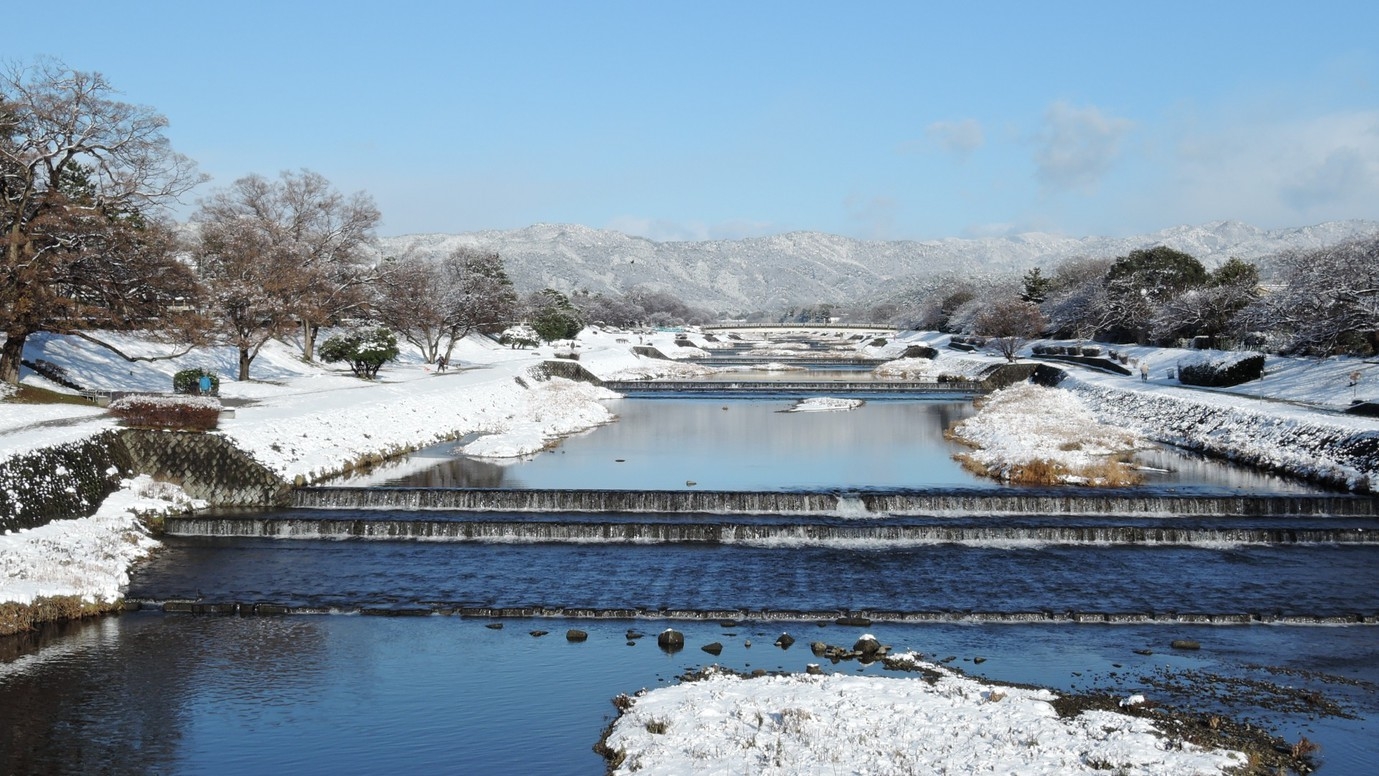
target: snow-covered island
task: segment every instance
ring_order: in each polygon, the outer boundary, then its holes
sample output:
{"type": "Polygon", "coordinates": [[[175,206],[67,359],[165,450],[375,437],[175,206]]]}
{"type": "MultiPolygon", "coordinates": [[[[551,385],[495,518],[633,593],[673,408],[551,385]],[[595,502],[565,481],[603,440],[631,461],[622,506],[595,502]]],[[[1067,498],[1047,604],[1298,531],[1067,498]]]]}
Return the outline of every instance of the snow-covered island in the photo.
{"type": "Polygon", "coordinates": [[[1108,772],[1170,775],[1227,773],[1249,762],[1244,753],[1169,741],[1150,719],[1118,711],[1089,709],[1063,717],[1057,707],[1058,696],[1049,690],[999,686],[974,680],[910,653],[892,659],[921,676],[854,676],[836,673],[751,677],[710,669],[699,679],[618,700],[624,710],[601,745],[614,774],[765,773],[802,774],[847,773],[876,775],[930,773],[1090,774],[1108,772]]]}
{"type": "MultiPolygon", "coordinates": [[[[880,762],[872,748],[883,745],[913,772],[1004,770],[1057,774],[1108,764],[1147,773],[1215,773],[1240,763],[1239,755],[1219,751],[1165,750],[1143,719],[1110,712],[1059,720],[1047,691],[999,689],[929,666],[937,679],[800,676],[745,681],[728,675],[656,691],[636,700],[607,743],[625,754],[623,768],[660,772],[740,772],[755,762],[780,763],[780,773],[831,772],[832,764],[880,762]]],[[[592,384],[545,376],[541,369],[550,349],[512,350],[476,337],[457,348],[448,371],[437,372],[413,355],[385,367],[376,381],[361,381],[346,372],[302,362],[289,346],[272,342],[254,363],[254,382],[221,382],[220,401],[235,411],[214,431],[287,482],[311,482],[431,444],[477,434],[465,451],[484,456],[526,456],[566,434],[616,420],[602,401],[613,394],[592,384]]],[[[1353,397],[1356,371],[1367,389],[1379,385],[1379,367],[1353,359],[1269,360],[1264,379],[1224,391],[1183,388],[1168,374],[1185,352],[1140,347],[1132,354],[1149,367],[1145,378],[1072,369],[1056,390],[1019,386],[988,401],[990,415],[974,417],[969,431],[982,439],[984,466],[999,469],[1024,456],[1094,453],[1136,445],[1142,439],[1173,442],[1371,492],[1379,489],[1379,460],[1346,440],[1379,438],[1379,420],[1340,414],[1353,397]],[[1034,401],[1043,423],[1071,430],[1083,439],[1080,450],[1068,450],[1068,439],[1014,420],[1034,401]],[[1106,435],[1098,424],[1110,424],[1122,430],[1106,435]],[[996,416],[1002,406],[1017,415],[996,416]]],[[[86,516],[0,536],[0,633],[29,615],[26,606],[52,606],[59,617],[117,607],[130,567],[157,545],[141,517],[196,509],[199,505],[173,487],[136,477],[86,516]]],[[[106,390],[166,391],[177,369],[199,367],[230,375],[235,354],[212,349],[165,361],[127,361],[74,337],[31,338],[32,356],[58,365],[83,385],[106,390]]],[[[52,446],[83,441],[116,427],[114,418],[94,405],[0,403],[0,462],[52,446]]],[[[634,379],[687,375],[699,368],[637,356],[613,334],[589,329],[579,336],[579,365],[602,379],[634,379]]],[[[941,352],[939,363],[961,375],[1003,361],[996,355],[941,352]]],[[[910,344],[944,345],[942,335],[907,332],[866,355],[895,358],[910,344]]],[[[656,334],[647,343],[681,359],[708,351],[677,345],[672,334],[656,334]]],[[[118,345],[127,354],[154,355],[159,346],[124,338],[118,345]]],[[[893,373],[922,378],[936,372],[925,364],[900,363],[893,373]]],[[[821,401],[799,408],[842,410],[845,405],[821,401]]],[[[25,381],[55,388],[31,373],[25,381]]],[[[877,766],[852,772],[891,772],[877,766]]]]}

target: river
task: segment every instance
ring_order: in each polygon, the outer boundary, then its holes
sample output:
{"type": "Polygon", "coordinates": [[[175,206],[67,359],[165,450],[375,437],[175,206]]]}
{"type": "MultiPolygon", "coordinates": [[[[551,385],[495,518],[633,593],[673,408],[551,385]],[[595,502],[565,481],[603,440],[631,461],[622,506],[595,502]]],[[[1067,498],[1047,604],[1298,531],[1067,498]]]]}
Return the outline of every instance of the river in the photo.
{"type": "MultiPolygon", "coordinates": [[[[147,608],[0,642],[0,773],[493,773],[602,773],[604,764],[591,748],[613,715],[613,696],[667,683],[687,670],[714,662],[737,669],[804,670],[814,639],[849,646],[863,631],[982,676],[1080,691],[1142,692],[1164,704],[1247,716],[1292,741],[1303,735],[1322,744],[1323,773],[1361,773],[1379,758],[1375,722],[1379,717],[1379,550],[1374,517],[1142,515],[787,515],[530,513],[299,509],[270,513],[209,515],[222,521],[484,523],[493,534],[436,533],[428,540],[176,536],[133,576],[128,597],[147,608]],[[654,634],[672,626],[686,633],[685,651],[658,650],[654,634]],[[190,611],[233,602],[242,608],[222,616],[161,611],[171,601],[190,611]],[[862,612],[877,617],[869,626],[839,625],[838,616],[862,612]],[[878,527],[908,532],[909,540],[857,534],[878,527]],[[772,645],[785,630],[799,639],[789,650],[772,645]],[[1231,530],[1249,530],[1258,542],[1222,537],[1231,530]],[[1345,716],[1325,713],[1317,698],[1334,701],[1345,716]],[[564,539],[540,535],[540,525],[560,526],[564,539]],[[1173,649],[1174,639],[1196,640],[1200,650],[1173,649]],[[724,646],[717,658],[699,649],[712,641],[724,646]],[[588,632],[586,641],[566,640],[572,627],[588,632]]],[[[716,490],[954,488],[1002,491],[957,467],[941,429],[972,411],[966,402],[876,400],[850,412],[788,413],[789,399],[626,399],[614,403],[619,422],[568,439],[553,449],[509,465],[461,459],[446,445],[347,483],[358,486],[716,490]]],[[[1152,469],[1144,493],[1324,495],[1307,485],[1158,448],[1142,460],[1152,469]]],[[[880,672],[882,667],[842,663],[825,670],[880,672]]]]}

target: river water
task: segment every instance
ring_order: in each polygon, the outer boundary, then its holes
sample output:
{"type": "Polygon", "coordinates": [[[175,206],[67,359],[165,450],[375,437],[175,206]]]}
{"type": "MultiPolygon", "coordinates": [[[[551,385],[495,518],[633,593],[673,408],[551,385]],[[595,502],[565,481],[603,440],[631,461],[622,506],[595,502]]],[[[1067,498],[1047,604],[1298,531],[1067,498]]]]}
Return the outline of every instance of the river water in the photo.
{"type": "MultiPolygon", "coordinates": [[[[1364,773],[1379,757],[1379,629],[1370,623],[1379,611],[1379,544],[1254,544],[1226,541],[1132,544],[979,538],[982,526],[1024,525],[1035,538],[1072,517],[975,517],[958,520],[979,536],[962,542],[842,540],[692,541],[390,540],[176,537],[132,578],[128,597],[150,608],[0,642],[0,773],[602,773],[602,762],[591,748],[614,713],[611,697],[674,681],[683,671],[712,663],[743,669],[803,671],[813,639],[848,646],[863,632],[994,679],[1044,684],[1071,691],[1141,692],[1164,704],[1249,717],[1291,741],[1303,735],[1322,744],[1323,773],[1364,773]],[[166,602],[268,604],[310,614],[218,616],[161,612],[166,602]],[[686,650],[671,654],[656,648],[654,635],[670,625],[686,633],[686,650]],[[891,612],[866,628],[838,625],[837,614],[891,612]],[[1336,703],[1346,716],[1321,714],[1313,691],[1336,703]],[[790,650],[772,646],[783,630],[799,639],[790,650]],[[1173,639],[1195,639],[1201,650],[1173,650],[1173,639]],[[724,645],[718,658],[698,649],[712,641],[724,645]],[[587,631],[588,641],[566,641],[571,627],[587,631]]],[[[436,487],[721,489],[990,487],[953,464],[942,426],[972,411],[961,401],[873,401],[852,412],[784,413],[791,400],[649,399],[614,402],[620,420],[513,465],[457,460],[447,445],[363,481],[436,487]]],[[[291,510],[257,517],[300,521],[345,516],[352,520],[693,523],[759,526],[953,525],[954,519],[687,515],[517,515],[291,510]]],[[[1158,449],[1143,459],[1156,469],[1146,490],[1220,493],[1314,493],[1305,485],[1158,449]]],[[[1203,531],[1227,527],[1377,530],[1374,518],[1091,517],[1074,520],[1091,528],[1161,527],[1203,531]]],[[[882,667],[840,663],[825,670],[880,672],[882,667]]]]}

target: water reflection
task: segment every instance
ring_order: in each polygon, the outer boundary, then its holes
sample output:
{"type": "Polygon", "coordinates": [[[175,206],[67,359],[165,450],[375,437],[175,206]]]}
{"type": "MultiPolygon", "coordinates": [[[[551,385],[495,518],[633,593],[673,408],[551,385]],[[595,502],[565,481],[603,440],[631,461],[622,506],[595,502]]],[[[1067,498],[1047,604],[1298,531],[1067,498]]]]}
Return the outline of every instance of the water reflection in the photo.
{"type": "MultiPolygon", "coordinates": [[[[490,487],[546,489],[673,490],[679,489],[732,490],[913,488],[1002,488],[1008,486],[969,473],[952,458],[965,448],[944,438],[944,430],[975,413],[971,402],[948,400],[871,400],[855,410],[827,412],[786,412],[797,403],[791,399],[621,399],[609,403],[619,420],[568,438],[552,449],[523,459],[485,460],[466,458],[453,443],[418,452],[405,462],[339,480],[336,484],[430,487],[490,487]]],[[[1147,485],[1205,492],[1301,493],[1320,492],[1316,486],[1160,446],[1140,454],[1147,485]]]]}
{"type": "MultiPolygon", "coordinates": [[[[398,618],[328,616],[276,618],[198,617],[137,613],[90,624],[21,658],[22,670],[0,664],[0,773],[523,773],[602,774],[605,765],[590,749],[612,714],[611,697],[673,682],[681,672],[713,662],[735,669],[800,671],[816,659],[805,645],[813,639],[850,646],[862,630],[814,623],[674,623],[686,638],[686,650],[670,656],[650,636],[628,647],[623,633],[630,627],[654,634],[663,625],[655,622],[511,621],[500,631],[460,617],[398,618]],[[788,651],[769,646],[783,630],[801,641],[788,651]],[[588,642],[568,643],[562,635],[571,626],[588,631],[588,642]],[[698,649],[713,640],[724,646],[714,657],[698,649]]],[[[1376,671],[1373,636],[1367,628],[1225,628],[1142,626],[909,626],[878,623],[865,629],[900,650],[915,649],[979,675],[1070,689],[1108,687],[1118,695],[1146,692],[1159,702],[1248,716],[1293,741],[1302,733],[1322,744],[1328,771],[1362,773],[1379,755],[1373,735],[1376,671]],[[1280,712],[1252,705],[1251,693],[1202,694],[1189,681],[1178,696],[1139,677],[1176,670],[1244,677],[1316,690],[1360,717],[1356,722],[1280,712]],[[1331,683],[1300,672],[1281,677],[1259,669],[1260,664],[1311,671],[1321,666],[1344,681],[1331,683]],[[1164,646],[1174,637],[1199,640],[1201,651],[1175,653],[1164,646]]],[[[825,664],[824,671],[883,674],[882,665],[825,664]]]]}
{"type": "MultiPolygon", "coordinates": [[[[245,620],[237,624],[238,638],[219,639],[216,619],[202,618],[180,621],[158,618],[131,629],[114,617],[56,627],[5,645],[14,658],[0,664],[0,768],[0,773],[141,773],[189,770],[178,765],[188,738],[194,738],[196,725],[217,724],[216,718],[234,713],[233,704],[251,704],[262,721],[274,715],[273,708],[288,709],[310,703],[325,670],[323,640],[316,622],[307,618],[245,620]],[[221,692],[212,700],[204,697],[208,677],[221,692]]],[[[200,763],[200,767],[215,770],[212,763],[200,763]]]]}

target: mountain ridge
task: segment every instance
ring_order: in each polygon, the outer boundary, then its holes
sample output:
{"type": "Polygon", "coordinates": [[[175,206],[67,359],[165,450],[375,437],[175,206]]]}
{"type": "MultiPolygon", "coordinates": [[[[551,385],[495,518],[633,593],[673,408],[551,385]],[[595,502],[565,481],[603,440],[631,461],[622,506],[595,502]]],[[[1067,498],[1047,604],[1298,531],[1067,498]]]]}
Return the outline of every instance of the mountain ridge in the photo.
{"type": "Polygon", "coordinates": [[[721,314],[773,309],[824,302],[847,305],[877,299],[924,277],[960,273],[979,275],[1022,273],[1038,265],[1048,274],[1059,261],[1078,256],[1114,258],[1136,249],[1164,245],[1190,253],[1210,269],[1232,257],[1254,262],[1286,251],[1312,249],[1379,233],[1379,222],[1358,219],[1271,230],[1232,220],[1177,226],[1132,237],[1072,237],[1036,231],[1000,237],[878,241],[857,239],[823,232],[800,231],[731,240],[659,241],[615,231],[574,224],[535,224],[518,229],[416,234],[379,238],[379,257],[413,254],[435,260],[460,247],[496,251],[518,290],[524,293],[549,287],[564,292],[620,294],[639,286],[670,293],[689,303],[721,314]]]}

